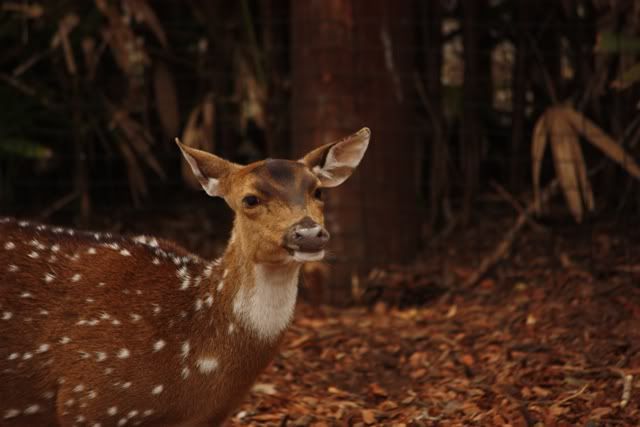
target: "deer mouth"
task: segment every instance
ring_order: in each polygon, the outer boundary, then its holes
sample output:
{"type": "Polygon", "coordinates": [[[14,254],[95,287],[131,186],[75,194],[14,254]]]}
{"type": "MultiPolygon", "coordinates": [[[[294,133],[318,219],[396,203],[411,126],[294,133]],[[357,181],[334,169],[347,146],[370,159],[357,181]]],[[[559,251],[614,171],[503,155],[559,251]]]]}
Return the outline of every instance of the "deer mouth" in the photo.
{"type": "Polygon", "coordinates": [[[301,251],[293,251],[292,255],[294,260],[298,262],[302,262],[319,261],[323,259],[325,255],[325,251],[323,250],[313,252],[301,251]]]}

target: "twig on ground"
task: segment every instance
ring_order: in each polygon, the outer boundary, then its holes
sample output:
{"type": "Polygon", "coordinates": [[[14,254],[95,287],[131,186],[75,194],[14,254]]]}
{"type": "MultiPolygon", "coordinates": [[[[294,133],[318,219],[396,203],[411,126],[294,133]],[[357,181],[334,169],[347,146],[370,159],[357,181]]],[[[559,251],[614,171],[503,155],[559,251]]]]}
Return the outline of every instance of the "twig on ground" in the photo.
{"type": "Polygon", "coordinates": [[[558,406],[569,401],[574,399],[582,394],[588,388],[589,384],[585,384],[581,389],[569,396],[558,401],[554,403],[557,407],[558,406]]]}
{"type": "MultiPolygon", "coordinates": [[[[513,244],[519,232],[527,221],[527,218],[533,214],[536,205],[533,199],[524,210],[520,214],[512,227],[508,230],[503,238],[492,253],[485,257],[476,271],[463,282],[463,287],[471,287],[477,284],[483,278],[485,274],[507,255],[513,244]]],[[[559,190],[559,181],[555,178],[548,186],[541,191],[540,197],[540,201],[543,205],[559,190]]]]}
{"type": "Polygon", "coordinates": [[[623,375],[623,390],[620,405],[621,408],[625,408],[628,404],[630,400],[633,380],[633,375],[629,374],[625,374],[627,375],[623,375]]]}
{"type": "Polygon", "coordinates": [[[539,224],[532,216],[527,213],[519,201],[501,185],[495,181],[491,181],[491,186],[495,189],[499,196],[500,196],[513,206],[516,211],[520,214],[525,214],[526,220],[530,226],[538,231],[542,232],[546,232],[549,230],[547,228],[539,224]]]}

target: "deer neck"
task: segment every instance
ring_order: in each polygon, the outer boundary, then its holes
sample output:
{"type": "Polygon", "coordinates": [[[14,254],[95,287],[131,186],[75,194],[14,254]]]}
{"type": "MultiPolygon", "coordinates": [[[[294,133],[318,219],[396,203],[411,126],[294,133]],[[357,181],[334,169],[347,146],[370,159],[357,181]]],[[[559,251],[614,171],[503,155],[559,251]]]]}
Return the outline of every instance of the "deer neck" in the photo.
{"type": "Polygon", "coordinates": [[[211,285],[217,289],[222,285],[228,288],[228,302],[230,306],[230,311],[235,321],[251,334],[264,343],[271,343],[276,341],[288,326],[293,316],[297,296],[300,264],[296,263],[282,264],[266,264],[252,262],[246,255],[242,242],[238,239],[232,237],[220,263],[221,278],[213,280],[211,285]]]}

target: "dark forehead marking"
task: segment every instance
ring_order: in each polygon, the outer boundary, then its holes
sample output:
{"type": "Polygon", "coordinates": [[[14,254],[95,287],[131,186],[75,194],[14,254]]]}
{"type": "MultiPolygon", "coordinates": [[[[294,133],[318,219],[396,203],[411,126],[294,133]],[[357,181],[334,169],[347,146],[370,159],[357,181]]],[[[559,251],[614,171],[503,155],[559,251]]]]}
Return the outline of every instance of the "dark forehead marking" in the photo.
{"type": "Polygon", "coordinates": [[[293,204],[300,204],[304,203],[306,195],[314,180],[310,173],[307,173],[303,164],[294,161],[275,159],[267,159],[263,163],[252,171],[259,179],[255,184],[257,190],[272,196],[280,197],[293,204]]]}
{"type": "Polygon", "coordinates": [[[267,159],[264,163],[264,167],[273,180],[282,185],[285,185],[295,180],[295,171],[297,168],[299,172],[302,165],[296,162],[274,159],[267,159]]]}

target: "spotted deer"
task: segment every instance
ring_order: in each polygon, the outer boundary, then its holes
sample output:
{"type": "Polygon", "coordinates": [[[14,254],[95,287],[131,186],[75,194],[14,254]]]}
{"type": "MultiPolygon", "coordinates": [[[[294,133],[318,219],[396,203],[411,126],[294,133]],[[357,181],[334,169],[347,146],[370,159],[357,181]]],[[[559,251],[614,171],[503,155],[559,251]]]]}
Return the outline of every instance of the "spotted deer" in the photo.
{"type": "Polygon", "coordinates": [[[365,128],[346,138],[317,148],[298,161],[269,159],[242,166],[177,142],[192,171],[208,195],[223,198],[236,214],[230,240],[221,258],[209,262],[172,243],[148,236],[126,237],[47,226],[8,218],[0,219],[0,426],[220,426],[245,396],[258,375],[274,357],[294,311],[299,271],[303,262],[321,260],[330,234],[324,228],[322,188],[334,187],[345,181],[363,158],[371,132],[365,128]]]}

